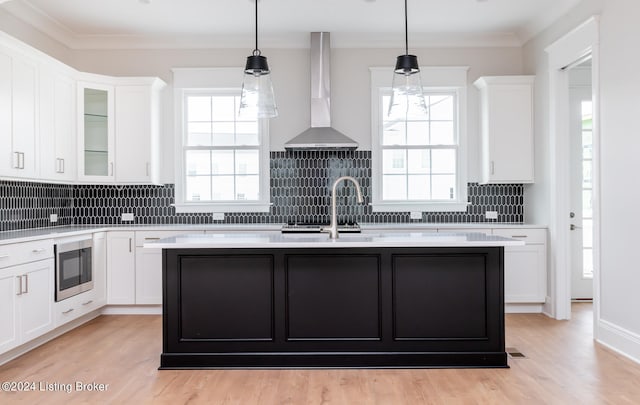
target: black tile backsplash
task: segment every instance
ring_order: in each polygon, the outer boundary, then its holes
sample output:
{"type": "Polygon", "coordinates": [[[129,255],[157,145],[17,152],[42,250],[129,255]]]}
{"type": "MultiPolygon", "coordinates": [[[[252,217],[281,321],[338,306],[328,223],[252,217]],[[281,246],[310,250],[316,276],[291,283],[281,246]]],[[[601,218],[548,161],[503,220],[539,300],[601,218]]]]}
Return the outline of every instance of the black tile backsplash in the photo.
{"type": "MultiPolygon", "coordinates": [[[[67,185],[6,181],[0,181],[0,231],[72,224],[120,224],[122,212],[130,212],[134,214],[136,224],[201,224],[214,223],[211,214],[176,214],[173,206],[175,190],[172,184],[160,186],[144,185],[121,186],[99,185],[67,185]],[[58,213],[59,222],[53,224],[48,221],[51,213],[58,213]]],[[[291,221],[304,222],[329,222],[330,188],[334,179],[340,176],[349,175],[358,179],[366,202],[370,201],[371,191],[371,151],[298,151],[294,152],[271,152],[270,166],[271,174],[271,211],[267,213],[230,213],[225,215],[224,223],[282,223],[291,221]]],[[[435,212],[423,213],[422,220],[410,220],[409,213],[373,213],[370,205],[356,204],[353,184],[344,182],[338,188],[338,216],[341,221],[356,221],[362,223],[446,223],[499,222],[522,223],[524,214],[523,186],[515,184],[501,185],[479,185],[475,183],[468,183],[468,206],[466,212],[435,212]],[[484,214],[486,210],[498,211],[498,220],[486,220],[484,214]]]]}
{"type": "Polygon", "coordinates": [[[11,181],[0,180],[0,231],[15,230],[74,224],[74,186],[68,185],[11,181]],[[53,212],[58,215],[58,220],[55,224],[50,222],[50,216],[53,212]]]}

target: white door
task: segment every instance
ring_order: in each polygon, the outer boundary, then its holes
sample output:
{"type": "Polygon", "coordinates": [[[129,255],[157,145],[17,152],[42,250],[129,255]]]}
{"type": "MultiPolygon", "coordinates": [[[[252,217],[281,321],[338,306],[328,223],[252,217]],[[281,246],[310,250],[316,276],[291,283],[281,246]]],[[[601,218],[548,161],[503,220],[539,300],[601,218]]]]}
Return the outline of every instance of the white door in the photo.
{"type": "Polygon", "coordinates": [[[593,285],[592,200],[593,185],[592,178],[592,97],[590,64],[587,62],[572,69],[569,74],[570,86],[570,116],[571,158],[570,196],[571,208],[569,213],[571,226],[571,272],[572,276],[571,295],[572,300],[588,300],[593,299],[593,285]]]}

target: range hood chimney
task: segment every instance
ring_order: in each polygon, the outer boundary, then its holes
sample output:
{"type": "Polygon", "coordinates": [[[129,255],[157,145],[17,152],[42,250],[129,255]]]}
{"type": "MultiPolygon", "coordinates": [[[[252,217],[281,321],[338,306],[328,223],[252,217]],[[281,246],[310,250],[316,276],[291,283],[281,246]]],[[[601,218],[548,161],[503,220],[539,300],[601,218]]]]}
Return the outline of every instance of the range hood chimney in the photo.
{"type": "Polygon", "coordinates": [[[352,150],[358,148],[358,143],[340,132],[331,127],[330,106],[330,33],[326,32],[312,32],[311,37],[310,53],[311,57],[311,127],[289,141],[283,146],[288,150],[352,150]]]}

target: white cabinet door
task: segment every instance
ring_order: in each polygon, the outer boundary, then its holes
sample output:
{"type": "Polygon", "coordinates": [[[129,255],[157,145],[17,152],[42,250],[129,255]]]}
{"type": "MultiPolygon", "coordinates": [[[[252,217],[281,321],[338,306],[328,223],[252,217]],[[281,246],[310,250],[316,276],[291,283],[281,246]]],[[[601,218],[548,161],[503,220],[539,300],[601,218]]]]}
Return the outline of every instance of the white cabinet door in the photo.
{"type": "Polygon", "coordinates": [[[545,302],[546,294],[546,250],[544,245],[535,245],[514,246],[505,247],[504,252],[505,303],[541,303],[545,302]]]}
{"type": "Polygon", "coordinates": [[[78,122],[77,127],[78,161],[78,176],[80,180],[99,183],[112,183],[114,179],[115,128],[114,111],[114,90],[113,86],[98,83],[78,82],[77,87],[78,122]]]}
{"type": "Polygon", "coordinates": [[[149,183],[151,178],[151,145],[152,141],[151,122],[151,89],[147,86],[117,86],[115,99],[116,129],[116,181],[120,183],[149,183]]]}
{"type": "Polygon", "coordinates": [[[18,282],[13,268],[0,269],[0,353],[7,351],[19,344],[19,336],[16,319],[18,291],[18,282]]]}
{"type": "Polygon", "coordinates": [[[20,317],[21,341],[24,342],[31,340],[53,329],[53,314],[54,292],[53,288],[54,282],[54,263],[53,259],[49,259],[23,265],[17,267],[18,272],[23,276],[23,293],[18,297],[20,312],[20,317]]]}
{"type": "Polygon", "coordinates": [[[0,270],[0,329],[0,353],[7,351],[21,344],[36,338],[52,330],[54,326],[53,320],[54,286],[54,259],[48,259],[6,268],[0,270]]]}
{"type": "Polygon", "coordinates": [[[36,147],[37,125],[36,105],[37,99],[37,65],[33,62],[21,57],[14,57],[12,65],[12,131],[14,162],[17,176],[33,178],[38,176],[38,168],[36,147]]]}
{"type": "Polygon", "coordinates": [[[544,303],[546,299],[547,283],[546,243],[547,235],[547,230],[542,228],[494,228],[492,234],[526,241],[526,246],[509,246],[504,248],[505,298],[505,303],[544,303]]]}
{"type": "Polygon", "coordinates": [[[3,146],[0,149],[0,176],[9,176],[13,174],[12,126],[12,84],[11,80],[12,72],[12,57],[0,47],[0,144],[3,146]]]}
{"type": "Polygon", "coordinates": [[[141,85],[117,85],[115,91],[116,141],[116,183],[159,183],[160,161],[160,91],[166,84],[159,79],[155,78],[139,78],[141,85]]]}
{"type": "Polygon", "coordinates": [[[143,247],[144,243],[150,242],[156,240],[188,233],[193,234],[203,234],[203,231],[177,230],[179,231],[136,231],[136,304],[162,304],[162,249],[152,249],[143,247]]]}
{"type": "Polygon", "coordinates": [[[0,176],[36,178],[38,174],[37,149],[37,105],[37,65],[30,60],[18,54],[5,49],[0,49],[0,142],[2,142],[2,151],[0,155],[0,176]]]}
{"type": "Polygon", "coordinates": [[[481,101],[482,165],[482,183],[532,183],[534,179],[533,104],[533,76],[495,76],[493,77],[481,77],[474,83],[480,90],[481,101]]]}
{"type": "Polygon", "coordinates": [[[136,250],[136,293],[135,304],[162,304],[162,249],[149,249],[138,247],[136,250]]]}
{"type": "Polygon", "coordinates": [[[109,232],[107,236],[107,304],[135,304],[135,261],[134,238],[134,232],[109,232]]]}
{"type": "Polygon", "coordinates": [[[40,160],[40,177],[44,179],[68,181],[74,180],[76,176],[76,113],[77,107],[75,102],[76,94],[75,81],[70,74],[65,74],[49,66],[41,65],[40,70],[39,96],[40,160]]]}

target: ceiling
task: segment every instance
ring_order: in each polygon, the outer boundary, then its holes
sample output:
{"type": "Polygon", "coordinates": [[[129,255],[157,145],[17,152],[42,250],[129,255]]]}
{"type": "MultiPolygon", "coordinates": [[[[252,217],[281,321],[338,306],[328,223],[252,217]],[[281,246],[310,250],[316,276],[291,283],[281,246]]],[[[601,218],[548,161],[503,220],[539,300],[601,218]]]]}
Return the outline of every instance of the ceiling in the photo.
{"type": "MultiPolygon", "coordinates": [[[[221,47],[238,48],[253,47],[254,23],[254,0],[0,0],[0,7],[73,49],[108,48],[212,48],[221,47]]],[[[582,0],[412,0],[408,2],[409,22],[409,47],[444,46],[520,46],[569,10],[582,0]]],[[[259,23],[260,47],[308,47],[310,31],[328,31],[332,33],[332,47],[402,47],[404,43],[404,17],[402,0],[259,0],[259,23]]]]}

